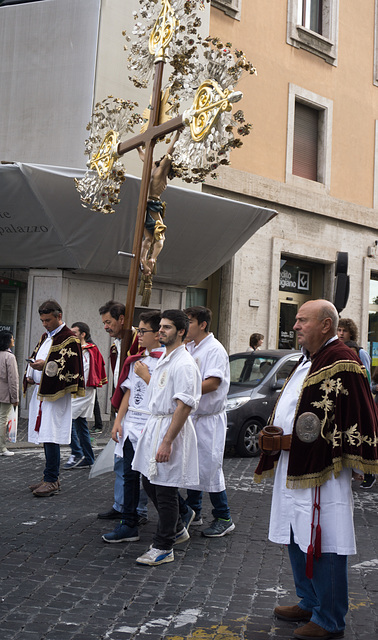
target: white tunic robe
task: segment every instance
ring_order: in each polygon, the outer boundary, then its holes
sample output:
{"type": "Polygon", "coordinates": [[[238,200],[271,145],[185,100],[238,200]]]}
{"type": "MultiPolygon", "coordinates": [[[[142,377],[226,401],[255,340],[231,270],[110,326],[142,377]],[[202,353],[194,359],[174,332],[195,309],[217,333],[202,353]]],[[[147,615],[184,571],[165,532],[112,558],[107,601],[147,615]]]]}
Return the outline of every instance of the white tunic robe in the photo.
{"type": "MultiPolygon", "coordinates": [[[[140,436],[150,413],[148,409],[148,386],[144,380],[134,372],[134,362],[130,366],[129,374],[120,387],[124,390],[130,389],[128,409],[122,421],[122,428],[123,430],[122,437],[115,447],[115,454],[122,457],[123,455],[123,445],[127,436],[135,449],[140,436]]],[[[145,355],[141,361],[147,366],[151,376],[157,365],[158,359],[151,356],[145,351],[145,355]]],[[[166,349],[161,347],[152,351],[163,351],[166,349]]]]}
{"type": "MultiPolygon", "coordinates": [[[[273,542],[281,544],[289,544],[291,527],[294,534],[294,539],[302,551],[306,553],[310,542],[313,507],[315,489],[287,489],[286,482],[289,452],[281,451],[275,474],[270,520],[269,539],[273,542]]],[[[356,548],[353,521],[353,499],[351,487],[351,469],[343,469],[337,479],[332,477],[320,487],[320,522],[322,534],[321,545],[322,553],[335,553],[339,555],[352,555],[356,553],[356,548]]],[[[311,362],[307,360],[300,364],[288,383],[276,409],[274,420],[274,425],[283,428],[285,434],[292,433],[295,410],[303,382],[309,370],[311,362]]],[[[316,514],[315,527],[318,520],[316,514]]]]}
{"type": "MultiPolygon", "coordinates": [[[[41,423],[39,432],[34,431],[40,407],[40,401],[37,397],[39,385],[42,377],[42,372],[34,370],[29,366],[27,372],[27,377],[32,378],[35,383],[33,393],[30,401],[29,408],[28,441],[36,444],[43,443],[70,444],[71,440],[72,415],[71,408],[71,394],[67,393],[62,397],[53,402],[46,400],[42,401],[42,410],[41,423]]],[[[55,330],[49,334],[40,347],[36,355],[36,360],[41,359],[46,360],[52,344],[52,337],[64,327],[65,322],[55,330]]]]}
{"type": "Polygon", "coordinates": [[[197,441],[192,421],[190,416],[173,442],[171,455],[168,462],[156,463],[156,453],[171,423],[173,413],[177,407],[177,399],[195,410],[198,406],[201,393],[201,378],[198,368],[193,359],[186,350],[183,344],[166,356],[162,356],[159,360],[151,378],[148,388],[150,416],[138,442],[133,461],[133,469],[139,471],[150,480],[152,484],[177,487],[184,487],[199,484],[198,468],[197,441]]]}
{"type": "Polygon", "coordinates": [[[194,341],[187,344],[187,349],[194,359],[200,370],[202,380],[212,377],[218,378],[222,381],[215,391],[202,395],[198,408],[193,415],[193,422],[196,432],[197,438],[199,465],[199,484],[188,488],[210,492],[220,492],[225,490],[225,484],[223,470],[223,459],[226,434],[227,418],[225,409],[230,380],[229,358],[227,352],[211,332],[197,346],[194,341]]]}
{"type": "Polygon", "coordinates": [[[90,355],[87,349],[83,349],[82,352],[83,364],[85,387],[85,396],[81,397],[72,398],[72,420],[81,417],[88,419],[92,419],[95,400],[96,389],[93,387],[87,387],[87,383],[89,375],[91,362],[90,355]]]}

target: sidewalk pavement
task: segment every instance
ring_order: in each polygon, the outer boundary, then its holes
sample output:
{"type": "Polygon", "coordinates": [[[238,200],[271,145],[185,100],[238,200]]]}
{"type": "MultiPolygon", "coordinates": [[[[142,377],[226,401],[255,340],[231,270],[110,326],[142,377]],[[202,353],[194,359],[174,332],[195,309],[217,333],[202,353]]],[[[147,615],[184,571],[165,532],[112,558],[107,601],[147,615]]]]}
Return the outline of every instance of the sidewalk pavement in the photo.
{"type": "MultiPolygon", "coordinates": [[[[225,457],[224,466],[229,502],[236,529],[221,539],[202,538],[199,527],[190,528],[191,540],[174,548],[175,561],[158,567],[138,566],[134,560],[150,546],[156,523],[156,512],[149,503],[149,522],[140,529],[140,542],[105,544],[100,535],[113,529],[115,522],[96,519],[97,513],[112,506],[113,474],[108,473],[89,481],[86,469],[61,472],[62,491],[50,498],[36,499],[28,489],[28,484],[41,478],[44,462],[43,448],[23,448],[20,442],[13,457],[0,457],[1,527],[0,568],[0,640],[256,640],[289,639],[297,625],[274,619],[272,612],[276,604],[293,604],[297,602],[286,548],[267,542],[267,536],[272,482],[254,486],[252,479],[257,460],[239,458],[230,454],[225,457]]],[[[349,559],[350,609],[347,617],[346,640],[371,640],[378,637],[378,532],[377,484],[370,490],[361,490],[358,483],[354,488],[358,555],[349,559]]],[[[206,494],[204,501],[204,525],[211,521],[211,505],[206,494]]],[[[62,462],[69,457],[69,448],[62,448],[62,462]]],[[[108,441],[108,433],[97,439],[108,441]]],[[[96,456],[101,447],[95,447],[96,456]]]]}

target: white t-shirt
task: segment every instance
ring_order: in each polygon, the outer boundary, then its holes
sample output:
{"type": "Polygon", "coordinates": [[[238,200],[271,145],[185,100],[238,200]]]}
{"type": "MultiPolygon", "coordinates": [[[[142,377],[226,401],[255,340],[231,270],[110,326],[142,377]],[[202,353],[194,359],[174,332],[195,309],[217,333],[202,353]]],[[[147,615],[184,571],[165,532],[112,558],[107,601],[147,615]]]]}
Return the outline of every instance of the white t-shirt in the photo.
{"type": "MultiPolygon", "coordinates": [[[[142,378],[135,373],[134,368],[135,363],[131,363],[129,373],[125,381],[121,384],[121,388],[125,391],[130,390],[128,409],[122,421],[122,430],[123,428],[122,438],[115,448],[115,455],[123,456],[123,447],[126,437],[132,442],[134,449],[146,422],[149,414],[148,407],[148,385],[142,378]]],[[[140,361],[147,366],[151,376],[158,362],[158,358],[151,356],[147,350],[140,361]]],[[[165,353],[165,347],[160,347],[151,351],[165,353]]]]}

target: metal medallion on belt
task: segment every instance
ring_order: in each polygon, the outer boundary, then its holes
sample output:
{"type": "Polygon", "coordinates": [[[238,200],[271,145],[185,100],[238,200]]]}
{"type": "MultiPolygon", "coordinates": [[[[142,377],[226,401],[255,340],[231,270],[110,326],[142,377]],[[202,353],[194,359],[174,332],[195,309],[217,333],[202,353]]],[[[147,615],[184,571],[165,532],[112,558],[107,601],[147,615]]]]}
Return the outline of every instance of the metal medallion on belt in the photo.
{"type": "Polygon", "coordinates": [[[303,442],[308,443],[312,443],[316,441],[319,435],[320,431],[321,425],[319,417],[315,414],[311,412],[305,412],[299,416],[297,420],[295,429],[299,439],[303,442]]]}
{"type": "Polygon", "coordinates": [[[53,361],[46,363],[45,372],[45,374],[49,377],[53,377],[57,375],[58,371],[58,363],[53,361]]]}

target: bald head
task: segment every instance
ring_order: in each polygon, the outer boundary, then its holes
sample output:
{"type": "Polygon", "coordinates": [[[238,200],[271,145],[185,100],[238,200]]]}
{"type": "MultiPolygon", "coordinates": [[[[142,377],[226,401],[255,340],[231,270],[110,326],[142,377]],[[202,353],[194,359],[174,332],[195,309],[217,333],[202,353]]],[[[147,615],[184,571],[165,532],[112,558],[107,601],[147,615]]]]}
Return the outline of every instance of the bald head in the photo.
{"type": "Polygon", "coordinates": [[[307,350],[312,355],[316,353],[325,342],[336,335],[339,317],[336,309],[332,303],[326,300],[320,299],[304,303],[300,308],[297,314],[294,329],[297,333],[298,341],[299,345],[307,350]]]}

